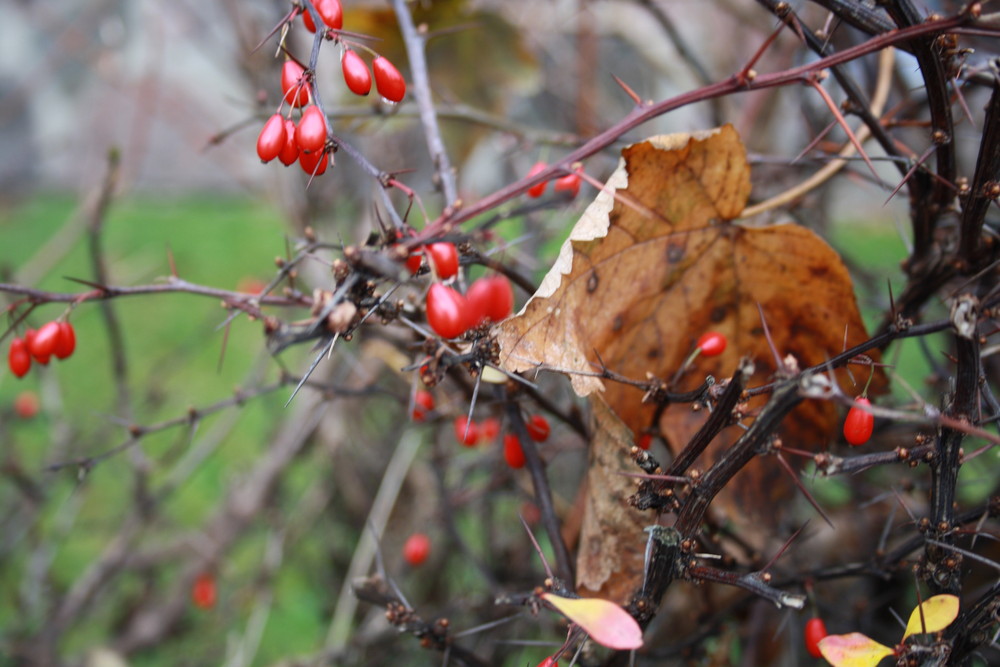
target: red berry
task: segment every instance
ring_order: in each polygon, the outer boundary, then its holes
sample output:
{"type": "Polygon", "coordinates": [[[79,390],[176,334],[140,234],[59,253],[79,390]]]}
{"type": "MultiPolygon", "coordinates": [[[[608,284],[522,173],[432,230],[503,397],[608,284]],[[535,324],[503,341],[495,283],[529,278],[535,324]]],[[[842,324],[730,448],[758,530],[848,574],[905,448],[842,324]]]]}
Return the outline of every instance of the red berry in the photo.
{"type": "Polygon", "coordinates": [[[479,423],[479,435],[481,440],[488,442],[495,440],[499,434],[500,430],[500,423],[495,417],[487,417],[479,423]]]}
{"type": "MultiPolygon", "coordinates": [[[[417,249],[408,255],[404,262],[406,267],[411,274],[416,274],[419,270],[422,264],[423,254],[421,249],[417,249]]],[[[393,248],[398,248],[401,244],[393,244],[393,248]]]]}
{"type": "Polygon", "coordinates": [[[581,186],[581,177],[578,170],[571,173],[556,180],[554,185],[554,189],[556,192],[563,191],[569,192],[573,198],[578,194],[581,186]]]}
{"type": "Polygon", "coordinates": [[[846,441],[853,446],[859,446],[867,443],[873,433],[874,418],[873,414],[865,410],[861,406],[871,406],[869,399],[863,396],[855,398],[855,405],[851,407],[844,422],[843,433],[846,441]]]}
{"type": "Polygon", "coordinates": [[[56,342],[60,335],[60,328],[58,323],[54,321],[45,324],[38,330],[32,338],[29,344],[29,351],[36,361],[40,363],[46,364],[53,353],[56,345],[56,342]]]}
{"type": "Polygon", "coordinates": [[[805,626],[804,635],[804,639],[807,651],[815,658],[819,658],[823,657],[819,647],[819,641],[828,635],[824,621],[818,617],[813,617],[808,620],[805,626]]]}
{"type": "Polygon", "coordinates": [[[427,412],[433,411],[435,407],[435,401],[433,395],[429,392],[424,390],[420,390],[415,393],[414,400],[414,404],[412,416],[413,420],[417,422],[422,422],[426,417],[427,412]]]}
{"type": "Polygon", "coordinates": [[[16,414],[23,419],[28,419],[32,418],[38,414],[40,406],[38,397],[36,393],[32,391],[23,391],[17,395],[14,401],[14,409],[16,414]]]}
{"type": "Polygon", "coordinates": [[[444,338],[454,338],[463,334],[468,328],[468,305],[465,297],[453,289],[440,283],[434,283],[429,289],[426,299],[427,320],[429,325],[436,333],[444,338]]]}
{"type": "Polygon", "coordinates": [[[11,342],[8,354],[8,364],[11,371],[16,377],[20,378],[27,374],[30,369],[31,363],[31,356],[28,350],[27,342],[20,338],[14,338],[11,342]]]}
{"type": "Polygon", "coordinates": [[[520,441],[515,434],[509,433],[504,436],[504,458],[507,464],[512,468],[517,469],[521,468],[525,465],[526,461],[520,441]]]}
{"type": "Polygon", "coordinates": [[[377,56],[372,63],[372,68],[374,75],[376,88],[380,95],[390,102],[398,103],[404,98],[406,90],[406,84],[400,72],[389,60],[381,56],[377,56]]]}
{"type": "Polygon", "coordinates": [[[302,151],[299,156],[299,163],[304,172],[312,176],[322,175],[326,171],[329,161],[329,155],[326,151],[318,152],[306,152],[302,151]]]}
{"type": "Polygon", "coordinates": [[[456,247],[453,243],[445,242],[430,244],[426,246],[426,251],[429,257],[431,264],[439,278],[444,279],[450,278],[457,274],[459,265],[459,259],[456,247]]]}
{"type": "Polygon", "coordinates": [[[53,351],[53,354],[59,359],[64,359],[72,355],[75,349],[76,343],[75,331],[70,323],[66,321],[61,321],[57,323],[59,330],[53,351]]]}
{"type": "MultiPolygon", "coordinates": [[[[538,198],[543,194],[547,186],[548,181],[544,181],[531,187],[527,191],[528,195],[533,198],[538,198]]],[[[527,178],[531,178],[545,170],[549,166],[544,162],[539,161],[530,169],[527,175],[527,178]]]]}
{"type": "Polygon", "coordinates": [[[296,141],[296,124],[290,119],[287,118],[283,120],[286,134],[286,139],[282,148],[277,157],[286,167],[289,166],[298,160],[300,154],[300,150],[296,141]]]}
{"type": "Polygon", "coordinates": [[[726,348],[727,344],[727,340],[725,336],[718,332],[711,331],[701,335],[697,341],[696,346],[701,352],[702,356],[716,356],[722,354],[726,348]]]}
{"type": "Polygon", "coordinates": [[[405,263],[407,268],[411,274],[416,274],[419,270],[422,264],[423,255],[422,252],[413,252],[408,257],[405,263]]]}
{"type": "MultiPolygon", "coordinates": [[[[339,0],[313,0],[313,5],[323,21],[328,27],[337,30],[341,29],[343,25],[343,14],[342,7],[339,0]]],[[[311,32],[315,32],[316,28],[311,16],[308,10],[303,9],[303,22],[306,28],[311,32]]]]}
{"type": "Polygon", "coordinates": [[[413,533],[407,539],[403,547],[403,556],[407,563],[413,566],[418,566],[425,562],[430,555],[431,542],[428,536],[423,533],[413,533]]]}
{"type": "Polygon", "coordinates": [[[537,667],[558,667],[558,662],[554,660],[550,655],[544,659],[537,667]]]}
{"type": "Polygon", "coordinates": [[[638,439],[637,444],[638,447],[643,450],[648,450],[652,444],[653,438],[652,434],[646,433],[642,433],[638,439]]]}
{"type": "Polygon", "coordinates": [[[472,283],[467,291],[466,298],[469,304],[470,316],[476,326],[487,320],[498,322],[510,315],[513,309],[513,292],[509,281],[505,276],[497,275],[498,276],[480,278],[472,283]]]}
{"type": "Polygon", "coordinates": [[[317,152],[322,151],[327,139],[326,119],[318,106],[312,105],[305,110],[296,129],[295,139],[298,146],[302,151],[317,152]]]}
{"type": "Polygon", "coordinates": [[[459,443],[469,447],[474,447],[479,438],[479,431],[476,423],[463,415],[456,418],[453,424],[455,436],[459,443]]]}
{"type": "Polygon", "coordinates": [[[279,155],[281,151],[284,147],[287,139],[284,119],[281,115],[276,113],[267,120],[258,137],[257,144],[257,153],[262,162],[269,162],[279,155]]]}
{"type": "Polygon", "coordinates": [[[372,82],[372,76],[366,64],[359,54],[353,50],[347,49],[344,53],[342,59],[342,69],[345,82],[350,91],[360,96],[367,96],[371,90],[372,82]]]}
{"type": "Polygon", "coordinates": [[[526,424],[526,429],[530,438],[536,442],[544,442],[549,437],[550,431],[550,426],[546,418],[542,415],[533,415],[526,424]]]}
{"type": "Polygon", "coordinates": [[[200,608],[205,609],[211,609],[215,605],[217,596],[216,583],[214,576],[209,573],[201,573],[194,581],[191,594],[193,603],[200,608]]]}
{"type": "Polygon", "coordinates": [[[283,64],[281,78],[281,87],[283,95],[283,101],[294,107],[300,107],[307,104],[310,96],[309,91],[309,87],[305,80],[303,67],[294,61],[289,59],[283,64]]]}

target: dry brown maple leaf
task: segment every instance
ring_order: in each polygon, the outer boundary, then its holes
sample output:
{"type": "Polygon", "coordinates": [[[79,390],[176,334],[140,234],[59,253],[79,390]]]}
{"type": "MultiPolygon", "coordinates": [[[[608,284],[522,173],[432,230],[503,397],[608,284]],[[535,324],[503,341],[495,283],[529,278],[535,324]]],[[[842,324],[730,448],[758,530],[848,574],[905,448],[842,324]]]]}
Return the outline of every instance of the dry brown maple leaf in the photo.
{"type": "MultiPolygon", "coordinates": [[[[750,174],[743,146],[735,130],[729,125],[709,132],[652,138],[624,149],[622,163],[572,231],[552,269],[525,308],[498,328],[502,364],[509,372],[551,367],[568,373],[575,391],[582,397],[603,390],[602,403],[635,434],[651,426],[655,407],[642,401],[642,390],[583,374],[601,370],[599,359],[610,370],[641,382],[650,375],[670,380],[705,330],[722,332],[730,343],[722,356],[699,359],[676,389],[693,389],[709,374],[721,379],[733,373],[741,356],[751,356],[757,369],[750,386],[762,384],[772,378],[776,365],[763,334],[759,312],[763,311],[779,354],[794,356],[801,368],[824,362],[847,347],[867,339],[847,270],[836,253],[812,231],[792,223],[753,228],[732,223],[750,197],[750,174]]],[[[620,504],[588,497],[588,512],[603,511],[612,516],[587,516],[581,537],[578,583],[590,589],[619,594],[632,586],[645,537],[637,527],[656,519],[620,504]],[[638,541],[638,549],[622,550],[622,543],[638,541]]],[[[737,476],[711,508],[717,517],[740,527],[774,526],[780,514],[773,508],[792,492],[792,485],[773,459],[754,461],[737,476]]],[[[813,450],[824,444],[837,424],[839,408],[831,402],[807,401],[790,416],[781,432],[784,443],[813,450]]],[[[676,455],[704,420],[687,405],[670,405],[656,425],[676,455]]],[[[623,451],[592,452],[588,494],[600,494],[617,472],[613,464],[635,473],[623,451]]],[[[732,428],[722,432],[697,465],[704,469],[739,436],[732,428]]],[[[601,434],[617,427],[598,422],[594,448],[629,448],[631,442],[601,434]]],[[[763,544],[752,536],[740,535],[755,547],[763,544]]]]}

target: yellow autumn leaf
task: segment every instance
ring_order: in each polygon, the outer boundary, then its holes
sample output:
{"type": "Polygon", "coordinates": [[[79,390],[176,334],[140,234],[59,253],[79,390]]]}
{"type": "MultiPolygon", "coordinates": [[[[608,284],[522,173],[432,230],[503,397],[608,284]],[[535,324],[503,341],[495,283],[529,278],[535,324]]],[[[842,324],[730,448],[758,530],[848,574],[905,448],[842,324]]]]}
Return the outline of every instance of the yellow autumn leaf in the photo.
{"type": "Polygon", "coordinates": [[[835,667],[874,667],[884,658],[894,654],[893,649],[873,640],[862,633],[855,632],[843,635],[830,635],[820,640],[818,645],[821,653],[828,662],[835,667]]]}
{"type": "Polygon", "coordinates": [[[954,621],[959,612],[959,600],[955,595],[941,594],[930,598],[914,609],[908,621],[903,640],[914,634],[933,633],[944,629],[954,621]]]}
{"type": "Polygon", "coordinates": [[[642,646],[642,631],[635,619],[620,606],[608,600],[593,598],[580,599],[563,597],[550,593],[544,593],[541,597],[569,619],[585,630],[595,642],[612,649],[621,650],[632,650],[642,646]]]}

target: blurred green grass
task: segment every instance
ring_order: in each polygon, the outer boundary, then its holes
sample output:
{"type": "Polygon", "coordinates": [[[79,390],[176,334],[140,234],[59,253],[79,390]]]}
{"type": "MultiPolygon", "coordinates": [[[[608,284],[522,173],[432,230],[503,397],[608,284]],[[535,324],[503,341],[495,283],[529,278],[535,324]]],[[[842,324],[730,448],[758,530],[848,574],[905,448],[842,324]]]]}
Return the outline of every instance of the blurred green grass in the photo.
{"type": "MultiPolygon", "coordinates": [[[[158,294],[114,299],[110,302],[123,328],[133,413],[130,420],[117,412],[108,338],[99,306],[86,302],[71,313],[79,344],[71,358],[36,367],[20,381],[8,373],[0,374],[0,413],[4,422],[4,456],[33,474],[48,464],[99,454],[127,441],[126,423],[147,425],[185,415],[190,406],[202,407],[231,397],[235,388],[243,384],[262,349],[261,325],[239,316],[230,329],[224,362],[218,370],[224,332],[215,330],[227,315],[217,299],[188,294],[158,294]],[[41,397],[42,411],[31,421],[15,417],[10,406],[21,391],[34,391],[41,397]],[[51,450],[52,428],[57,424],[70,426],[70,448],[57,454],[51,450]]],[[[284,218],[270,205],[253,199],[206,196],[165,199],[134,197],[113,203],[105,222],[102,240],[112,284],[125,286],[152,284],[170,273],[168,251],[173,253],[179,276],[189,282],[234,290],[243,279],[268,280],[274,271],[273,257],[285,253],[284,218]]],[[[95,467],[77,488],[75,466],[44,477],[50,502],[46,505],[42,532],[51,534],[70,512],[76,512],[75,525],[53,554],[52,583],[57,587],[69,586],[103,549],[131,502],[130,471],[127,455],[118,455],[95,467]]],[[[0,271],[7,276],[52,260],[44,254],[55,237],[71,243],[69,249],[32,288],[77,294],[90,288],[66,278],[94,279],[84,227],[72,222],[78,202],[72,197],[55,194],[37,197],[0,216],[0,271]]],[[[253,409],[243,409],[222,446],[205,462],[163,508],[165,520],[180,528],[198,526],[212,510],[228,479],[246,470],[265,447],[286,395],[281,392],[254,400],[253,409]]],[[[137,449],[164,466],[153,466],[154,489],[195,438],[210,429],[226,412],[204,418],[194,433],[184,426],[144,437],[137,449]]],[[[116,611],[103,604],[80,630],[70,635],[68,650],[100,643],[99,629],[113,622],[116,611]]],[[[302,624],[302,610],[314,605],[277,608],[272,620],[279,628],[290,613],[299,635],[316,635],[320,628],[302,624]]],[[[64,313],[66,304],[46,304],[34,310],[27,323],[35,327],[64,313]]],[[[13,599],[23,561],[0,574],[3,599],[13,599]]],[[[11,627],[14,605],[0,605],[0,627],[11,627]]],[[[309,590],[308,581],[292,581],[290,589],[309,590]]],[[[119,596],[138,583],[126,578],[119,596]]],[[[270,364],[269,378],[276,378],[275,364],[270,364]]],[[[260,548],[263,535],[249,541],[260,548]]]]}

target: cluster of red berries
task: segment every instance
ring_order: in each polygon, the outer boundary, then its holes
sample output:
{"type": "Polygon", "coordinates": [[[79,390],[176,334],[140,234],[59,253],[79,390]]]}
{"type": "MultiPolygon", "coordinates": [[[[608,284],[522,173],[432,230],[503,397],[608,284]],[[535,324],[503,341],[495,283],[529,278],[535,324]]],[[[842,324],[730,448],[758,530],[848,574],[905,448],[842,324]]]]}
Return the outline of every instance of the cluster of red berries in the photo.
{"type": "Polygon", "coordinates": [[[45,324],[37,330],[29,329],[22,338],[14,338],[10,345],[8,353],[8,364],[11,371],[19,378],[24,377],[29,371],[33,360],[38,363],[44,365],[48,364],[52,356],[61,359],[67,358],[74,352],[76,344],[75,332],[71,324],[66,321],[53,321],[45,324]]]}
{"type": "MultiPolygon", "coordinates": [[[[266,163],[278,158],[286,167],[298,161],[303,170],[312,176],[324,174],[329,163],[328,130],[326,117],[317,105],[310,103],[313,97],[310,80],[313,75],[294,59],[290,58],[283,63],[281,78],[282,101],[278,111],[267,120],[258,136],[257,151],[259,158],[266,163]],[[297,125],[291,118],[292,109],[304,107],[297,125]],[[282,116],[281,109],[286,103],[289,108],[289,117],[282,116]]],[[[400,72],[389,60],[362,45],[357,45],[374,55],[371,71],[362,57],[336,34],[343,26],[343,11],[339,0],[316,0],[313,4],[326,27],[328,39],[334,39],[341,43],[343,48],[341,63],[345,83],[350,91],[360,96],[367,96],[371,89],[373,77],[377,91],[388,102],[397,103],[405,97],[406,85],[400,72]]],[[[316,26],[310,13],[302,7],[300,11],[304,26],[311,32],[316,32],[316,26]]]]}
{"type": "MultiPolygon", "coordinates": [[[[582,166],[577,166],[572,172],[555,180],[554,187],[554,191],[559,192],[568,192],[571,197],[576,197],[580,190],[582,178],[581,179],[582,166]]],[[[533,186],[527,190],[527,194],[533,198],[538,198],[543,194],[548,184],[547,180],[533,186]]],[[[539,161],[530,169],[527,175],[528,178],[535,177],[550,166],[545,162],[539,161]]]]}
{"type": "MultiPolygon", "coordinates": [[[[456,440],[461,444],[471,448],[481,441],[488,442],[495,440],[500,431],[500,424],[495,418],[489,417],[478,423],[469,419],[464,415],[456,418],[453,424],[456,440]]],[[[526,462],[520,440],[516,434],[506,433],[503,438],[504,458],[506,462],[511,468],[518,469],[523,467],[526,462]]],[[[551,429],[548,419],[541,415],[533,415],[526,423],[526,429],[530,438],[536,442],[543,442],[548,439],[551,429]]]]}
{"type": "MultiPolygon", "coordinates": [[[[508,279],[500,274],[475,280],[464,295],[457,290],[440,282],[432,284],[426,296],[427,322],[434,332],[444,338],[456,338],[471,329],[487,322],[500,322],[512,313],[514,301],[513,291],[508,279]]],[[[459,267],[458,251],[453,243],[440,242],[426,245],[423,249],[413,253],[407,260],[407,266],[413,274],[420,268],[423,254],[427,256],[434,274],[441,280],[448,280],[457,275],[459,267]]]]}

